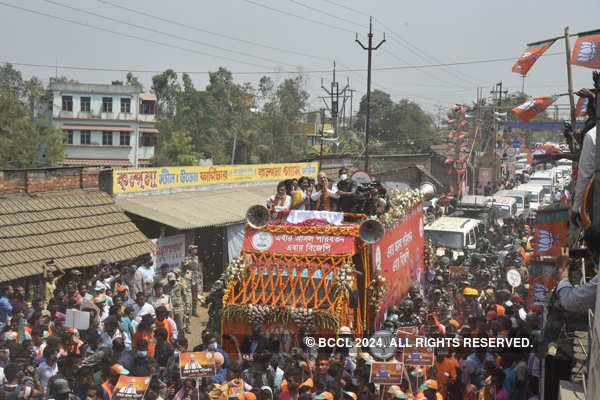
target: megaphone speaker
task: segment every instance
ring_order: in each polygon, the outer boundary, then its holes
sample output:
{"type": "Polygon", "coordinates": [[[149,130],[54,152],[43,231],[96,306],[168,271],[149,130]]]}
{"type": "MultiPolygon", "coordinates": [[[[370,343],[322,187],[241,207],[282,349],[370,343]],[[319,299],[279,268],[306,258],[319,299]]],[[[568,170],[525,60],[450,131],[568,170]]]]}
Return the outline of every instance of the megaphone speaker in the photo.
{"type": "Polygon", "coordinates": [[[376,220],[372,219],[368,219],[360,224],[359,231],[359,235],[362,240],[367,243],[372,244],[376,243],[383,237],[385,233],[385,229],[384,225],[380,222],[376,220]]]}
{"type": "Polygon", "coordinates": [[[256,229],[260,229],[266,226],[270,219],[269,210],[265,207],[261,205],[254,205],[249,208],[246,213],[246,218],[247,222],[252,228],[256,229]]]}

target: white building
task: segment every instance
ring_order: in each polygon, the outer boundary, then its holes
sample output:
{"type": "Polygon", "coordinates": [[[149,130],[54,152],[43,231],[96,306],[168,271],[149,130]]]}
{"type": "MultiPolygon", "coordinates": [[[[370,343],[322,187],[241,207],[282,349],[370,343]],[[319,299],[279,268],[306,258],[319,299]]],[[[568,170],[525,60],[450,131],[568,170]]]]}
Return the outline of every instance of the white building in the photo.
{"type": "Polygon", "coordinates": [[[81,165],[135,167],[150,166],[158,136],[157,122],[155,117],[157,100],[154,94],[141,93],[137,87],[115,84],[52,83],[49,88],[52,101],[51,107],[53,124],[67,133],[64,165],[77,166],[81,165]]]}

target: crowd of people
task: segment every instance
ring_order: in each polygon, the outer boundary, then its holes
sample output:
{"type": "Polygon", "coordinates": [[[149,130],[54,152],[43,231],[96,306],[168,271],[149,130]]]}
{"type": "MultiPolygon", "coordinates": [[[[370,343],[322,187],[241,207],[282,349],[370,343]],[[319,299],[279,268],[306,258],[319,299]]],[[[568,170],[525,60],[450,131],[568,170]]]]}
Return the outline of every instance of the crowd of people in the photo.
{"type": "Polygon", "coordinates": [[[347,168],[341,168],[338,172],[339,181],[331,182],[324,171],[319,172],[316,183],[312,178],[304,176],[297,179],[291,179],[277,183],[277,193],[268,198],[267,207],[270,211],[273,218],[278,218],[283,211],[294,210],[337,211],[349,213],[363,213],[369,215],[382,215],[389,207],[386,197],[387,193],[385,188],[377,182],[367,185],[359,185],[349,177],[347,168]]]}

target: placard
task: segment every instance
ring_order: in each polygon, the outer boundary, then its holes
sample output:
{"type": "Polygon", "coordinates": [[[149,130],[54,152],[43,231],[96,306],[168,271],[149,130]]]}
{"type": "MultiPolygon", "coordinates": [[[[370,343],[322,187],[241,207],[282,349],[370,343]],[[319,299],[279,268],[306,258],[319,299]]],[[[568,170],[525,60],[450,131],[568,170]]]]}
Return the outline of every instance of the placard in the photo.
{"type": "Polygon", "coordinates": [[[519,287],[521,284],[521,276],[519,272],[515,269],[511,269],[507,271],[506,276],[507,282],[514,288],[519,287]]]}
{"type": "Polygon", "coordinates": [[[420,342],[424,344],[426,337],[415,335],[410,335],[406,338],[412,347],[406,346],[403,349],[403,353],[402,360],[405,366],[422,367],[430,367],[434,365],[435,358],[434,353],[434,347],[419,346],[420,342]]]}
{"type": "Polygon", "coordinates": [[[113,391],[111,400],[139,400],[143,399],[152,377],[136,377],[125,375],[120,375],[119,379],[113,391]]]}
{"type": "Polygon", "coordinates": [[[373,362],[371,365],[371,376],[370,381],[373,383],[380,384],[393,385],[391,384],[399,385],[402,383],[403,371],[403,364],[399,362],[373,362]]]}
{"type": "Polygon", "coordinates": [[[214,376],[216,375],[216,366],[213,352],[208,351],[206,352],[191,352],[181,353],[179,357],[180,373],[181,378],[194,378],[214,376]]]}
{"type": "Polygon", "coordinates": [[[66,311],[65,326],[69,328],[80,330],[87,330],[89,327],[90,313],[86,311],[81,311],[74,309],[67,309],[66,311]]]}

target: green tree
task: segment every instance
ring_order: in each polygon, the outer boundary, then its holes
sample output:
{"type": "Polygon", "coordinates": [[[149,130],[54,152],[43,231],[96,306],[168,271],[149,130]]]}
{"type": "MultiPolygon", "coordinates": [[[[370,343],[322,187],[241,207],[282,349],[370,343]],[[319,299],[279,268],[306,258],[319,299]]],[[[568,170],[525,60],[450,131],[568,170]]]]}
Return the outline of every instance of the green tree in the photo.
{"type": "Polygon", "coordinates": [[[142,93],[144,89],[143,84],[139,81],[138,77],[134,76],[131,72],[128,72],[126,76],[126,81],[127,85],[133,86],[137,87],[140,91],[142,93]]]}
{"type": "Polygon", "coordinates": [[[33,77],[28,80],[23,82],[23,93],[24,101],[26,109],[26,114],[29,118],[33,120],[36,116],[36,110],[44,93],[44,88],[41,81],[37,77],[33,77]]]}
{"type": "MultiPolygon", "coordinates": [[[[390,124],[388,118],[393,109],[394,103],[389,94],[383,91],[377,89],[372,91],[371,95],[370,116],[370,138],[382,140],[390,140],[393,135],[393,128],[390,124]]],[[[364,132],[366,124],[367,99],[365,94],[360,101],[359,110],[356,116],[355,123],[355,129],[360,132],[364,132]]]]}
{"type": "Polygon", "coordinates": [[[173,165],[183,166],[196,164],[199,155],[194,150],[194,146],[192,143],[192,138],[186,130],[178,130],[172,134],[169,140],[164,145],[164,150],[168,159],[173,161],[173,165]]]}
{"type": "Polygon", "coordinates": [[[168,69],[161,74],[153,76],[152,81],[152,91],[157,95],[157,116],[160,118],[165,118],[172,117],[175,115],[178,96],[181,89],[176,72],[171,69],[168,69]]]}
{"type": "Polygon", "coordinates": [[[57,128],[41,120],[32,121],[26,118],[20,118],[14,122],[11,128],[9,139],[4,146],[0,146],[0,166],[4,168],[29,168],[47,166],[55,166],[64,158],[64,132],[57,128]]]}

